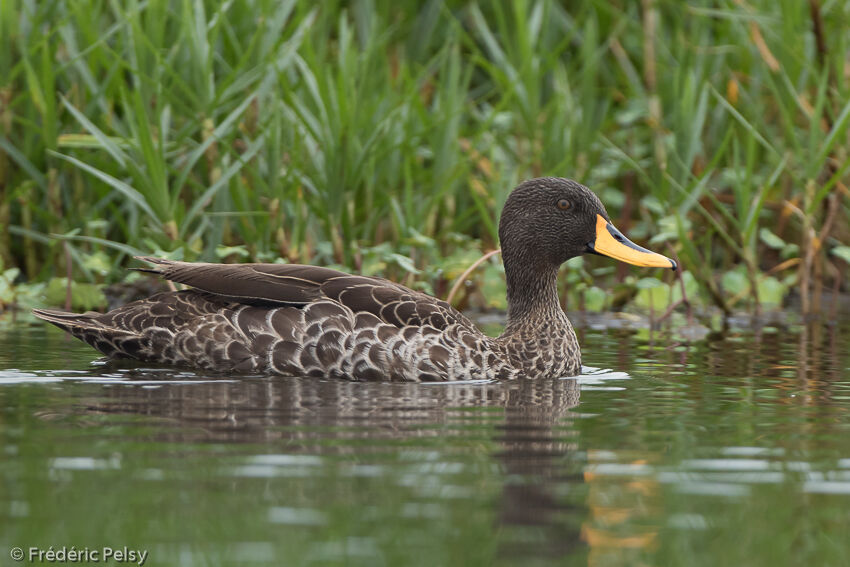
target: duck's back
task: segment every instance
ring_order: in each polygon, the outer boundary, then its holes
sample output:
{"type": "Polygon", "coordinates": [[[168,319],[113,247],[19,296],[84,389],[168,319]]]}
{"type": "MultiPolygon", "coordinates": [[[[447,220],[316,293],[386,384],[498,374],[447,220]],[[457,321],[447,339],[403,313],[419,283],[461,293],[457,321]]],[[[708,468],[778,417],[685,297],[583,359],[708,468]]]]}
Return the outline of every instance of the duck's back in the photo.
{"type": "Polygon", "coordinates": [[[511,373],[497,343],[477,330],[469,320],[445,302],[382,279],[348,275],[331,269],[294,265],[262,264],[230,265],[184,263],[147,258],[161,267],[150,270],[172,281],[189,284],[195,289],[162,293],[106,313],[75,314],[36,309],[35,314],[68,331],[109,356],[228,372],[248,372],[337,377],[359,380],[449,380],[505,377],[511,373]]]}

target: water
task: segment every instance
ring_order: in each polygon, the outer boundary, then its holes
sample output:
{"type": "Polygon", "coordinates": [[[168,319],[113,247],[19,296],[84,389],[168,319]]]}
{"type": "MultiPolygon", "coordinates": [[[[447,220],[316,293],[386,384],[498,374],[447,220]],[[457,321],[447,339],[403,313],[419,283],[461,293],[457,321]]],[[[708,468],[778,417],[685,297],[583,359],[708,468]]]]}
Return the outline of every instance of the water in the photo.
{"type": "Polygon", "coordinates": [[[222,377],[193,372],[93,365],[94,351],[42,325],[8,325],[0,330],[0,555],[6,565],[12,547],[148,550],[147,565],[521,565],[846,565],[850,554],[850,327],[796,327],[734,332],[689,343],[643,330],[580,331],[587,373],[578,379],[438,385],[374,384],[273,377],[222,377]]]}

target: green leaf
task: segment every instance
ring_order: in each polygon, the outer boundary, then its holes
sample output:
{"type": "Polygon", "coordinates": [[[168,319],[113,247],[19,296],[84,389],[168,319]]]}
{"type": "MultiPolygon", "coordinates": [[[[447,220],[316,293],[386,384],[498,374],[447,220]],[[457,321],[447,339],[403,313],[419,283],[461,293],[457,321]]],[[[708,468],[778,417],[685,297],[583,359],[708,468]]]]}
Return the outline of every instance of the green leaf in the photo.
{"type": "Polygon", "coordinates": [[[218,246],[215,251],[216,255],[219,259],[223,259],[231,255],[237,255],[242,258],[246,258],[250,257],[250,254],[246,247],[242,245],[236,246],[218,246]]]}
{"type": "Polygon", "coordinates": [[[478,260],[482,257],[482,252],[476,248],[459,248],[441,261],[439,266],[443,273],[443,277],[449,281],[453,281],[458,278],[461,274],[478,260]]]}
{"type": "Polygon", "coordinates": [[[590,286],[584,293],[584,300],[585,310],[589,312],[600,312],[604,310],[607,294],[605,290],[595,286],[590,286]]]}
{"type": "Polygon", "coordinates": [[[785,241],[771,231],[767,227],[762,227],[759,231],[759,237],[762,242],[769,247],[776,250],[782,250],[786,244],[785,241]]]}
{"type": "Polygon", "coordinates": [[[10,282],[10,283],[14,281],[20,274],[20,269],[16,267],[12,267],[7,269],[2,272],[2,278],[10,282]]]}
{"type": "Polygon", "coordinates": [[[30,161],[29,157],[19,150],[8,140],[4,137],[0,136],[0,148],[22,169],[27,173],[28,177],[36,183],[40,189],[47,191],[47,178],[39,169],[39,168],[30,161]]]}
{"type": "Polygon", "coordinates": [[[635,297],[634,302],[636,306],[647,310],[651,309],[656,311],[666,309],[670,304],[672,300],[671,287],[656,279],[652,278],[642,278],[638,283],[643,282],[642,287],[639,285],[639,290],[635,297]]]}
{"type": "Polygon", "coordinates": [[[417,274],[422,272],[418,269],[417,269],[413,262],[409,257],[397,253],[393,253],[389,255],[389,259],[400,267],[408,273],[417,274]]]}
{"type": "MultiPolygon", "coordinates": [[[[222,173],[221,177],[211,186],[200,195],[185,216],[184,229],[188,227],[188,223],[206,207],[212,200],[216,193],[226,186],[230,179],[246,165],[263,146],[265,137],[262,135],[253,141],[242,155],[222,173]]],[[[186,235],[181,232],[181,237],[186,235]]]]}
{"type": "Polygon", "coordinates": [[[69,162],[81,169],[95,176],[121,193],[145,212],[151,220],[160,226],[162,222],[147,201],[144,195],[126,183],[73,157],[55,152],[50,152],[52,155],[69,162]]]}
{"type": "Polygon", "coordinates": [[[109,256],[104,251],[98,251],[84,256],[83,267],[86,269],[101,275],[106,275],[112,270],[112,262],[109,256]]]}
{"type": "Polygon", "coordinates": [[[850,246],[840,245],[832,248],[831,254],[843,260],[848,263],[850,263],[850,246]]]}
{"type": "Polygon", "coordinates": [[[762,305],[775,306],[780,306],[787,291],[787,286],[774,277],[768,276],[761,279],[757,282],[759,301],[762,305]]]}
{"type": "Polygon", "coordinates": [[[653,245],[670,241],[676,241],[680,236],[680,230],[690,231],[692,226],[690,219],[680,217],[677,215],[669,215],[658,220],[658,224],[659,228],[656,234],[650,239],[649,243],[653,245]]]}
{"type": "MultiPolygon", "coordinates": [[[[85,311],[104,307],[106,304],[106,300],[102,290],[102,286],[98,284],[71,282],[71,309],[85,311]]],[[[45,291],[47,303],[51,305],[64,305],[66,300],[67,286],[68,278],[54,278],[49,281],[45,291]]]]}
{"type": "MultiPolygon", "coordinates": [[[[694,301],[698,296],[700,285],[696,278],[691,271],[684,271],[681,276],[687,296],[690,301],[694,301]]],[[[674,301],[681,299],[681,289],[680,284],[676,283],[674,285],[674,301]]]]}
{"type": "Polygon", "coordinates": [[[745,274],[741,271],[733,271],[735,270],[724,273],[721,279],[723,289],[728,293],[734,295],[745,294],[750,288],[749,282],[745,274]]]}
{"type": "Polygon", "coordinates": [[[503,310],[507,308],[506,299],[506,285],[504,277],[504,272],[501,265],[495,265],[488,262],[483,271],[483,278],[480,286],[480,290],[485,299],[487,307],[495,309],[503,310]]]}
{"type": "Polygon", "coordinates": [[[62,103],[74,117],[90,134],[86,135],[76,134],[65,134],[59,137],[59,146],[72,147],[100,147],[107,151],[123,169],[129,159],[123,150],[131,145],[125,141],[108,136],[65,98],[61,97],[62,103]]]}
{"type": "Polygon", "coordinates": [[[780,252],[780,256],[783,260],[799,256],[799,245],[792,243],[787,243],[780,252]]]}
{"type": "Polygon", "coordinates": [[[425,235],[411,227],[409,230],[409,235],[405,242],[411,245],[422,248],[436,248],[436,241],[432,238],[425,235]]]}
{"type": "Polygon", "coordinates": [[[0,306],[11,304],[15,302],[15,288],[12,284],[19,274],[18,268],[11,268],[0,273],[0,306]]]}
{"type": "Polygon", "coordinates": [[[663,286],[665,284],[658,279],[651,277],[645,277],[638,280],[635,285],[639,289],[650,289],[663,286]]]}

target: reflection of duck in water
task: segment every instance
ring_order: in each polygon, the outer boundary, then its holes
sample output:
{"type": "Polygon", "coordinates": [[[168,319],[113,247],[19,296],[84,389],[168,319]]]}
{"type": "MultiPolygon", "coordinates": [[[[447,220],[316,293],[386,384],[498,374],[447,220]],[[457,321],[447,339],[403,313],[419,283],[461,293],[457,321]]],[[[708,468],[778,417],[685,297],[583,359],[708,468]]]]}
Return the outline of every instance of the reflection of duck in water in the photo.
{"type": "MultiPolygon", "coordinates": [[[[292,477],[305,461],[311,463],[314,480],[296,485],[304,505],[332,515],[341,503],[364,502],[365,495],[392,493],[392,505],[385,500],[368,501],[385,519],[380,525],[401,525],[406,541],[436,541],[448,532],[477,534],[483,547],[497,545],[496,556],[528,562],[536,558],[559,557],[586,549],[578,533],[585,510],[571,495],[573,486],[582,483],[581,475],[571,474],[571,460],[565,457],[580,443],[570,410],[579,403],[579,383],[572,379],[521,380],[466,384],[357,383],[306,378],[259,377],[191,383],[191,373],[173,382],[137,369],[120,369],[119,373],[130,379],[128,386],[98,389],[95,395],[82,399],[86,413],[141,416],[146,442],[172,451],[174,447],[212,447],[209,465],[225,477],[232,475],[266,479],[263,504],[290,506],[292,477]],[[399,508],[416,509],[423,506],[437,511],[439,519],[412,523],[411,518],[398,519],[399,508]],[[358,479],[346,476],[346,471],[356,466],[371,468],[381,478],[358,479]],[[132,387],[132,380],[160,381],[157,388],[132,387]],[[459,486],[471,490],[466,501],[451,490],[459,486]],[[348,456],[309,461],[311,456],[348,456]]],[[[221,487],[240,500],[253,496],[249,483],[233,482],[221,487]]],[[[92,428],[103,428],[104,419],[91,420],[92,428]]]]}
{"type": "Polygon", "coordinates": [[[164,380],[161,372],[149,373],[143,369],[120,368],[116,374],[126,377],[121,383],[132,386],[135,380],[147,385],[158,383],[159,387],[106,388],[84,402],[87,414],[137,414],[167,421],[172,424],[161,432],[171,440],[183,442],[216,442],[235,441],[257,443],[286,439],[290,449],[297,450],[297,440],[337,435],[339,428],[345,429],[345,436],[407,439],[419,437],[449,437],[467,435],[466,427],[480,417],[482,425],[493,425],[493,412],[470,412],[474,407],[504,410],[506,427],[498,426],[497,435],[504,450],[512,454],[526,446],[527,438],[521,434],[527,422],[534,421],[538,427],[552,429],[579,403],[579,384],[573,379],[554,379],[454,384],[360,383],[338,380],[319,380],[303,377],[252,377],[242,380],[213,379],[195,383],[193,373],[182,373],[176,380],[164,380]],[[463,426],[455,430],[451,424],[463,426]]]}
{"type": "Polygon", "coordinates": [[[607,255],[635,265],[676,268],[674,261],[634,245],[613,227],[601,201],[581,184],[561,178],[542,178],[524,182],[511,193],[503,209],[499,229],[507,283],[508,321],[504,333],[496,339],[485,335],[448,303],[382,279],[347,274],[315,266],[266,264],[227,265],[178,262],[154,258],[143,258],[158,267],[147,270],[173,281],[190,285],[193,289],[159,294],[103,314],[72,314],[49,310],[33,310],[36,315],[68,331],[109,356],[224,371],[237,371],[351,378],[357,380],[431,381],[477,378],[552,377],[578,374],[581,364],[580,350],[572,326],[558,303],[556,279],[559,267],[565,260],[589,252],[607,255]]]}

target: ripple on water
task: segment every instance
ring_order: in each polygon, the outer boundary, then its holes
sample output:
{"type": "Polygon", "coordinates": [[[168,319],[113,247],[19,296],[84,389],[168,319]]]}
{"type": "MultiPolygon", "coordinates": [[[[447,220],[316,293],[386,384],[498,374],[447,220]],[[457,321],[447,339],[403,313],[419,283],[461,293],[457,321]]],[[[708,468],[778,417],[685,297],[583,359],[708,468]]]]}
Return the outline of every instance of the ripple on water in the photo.
{"type": "Polygon", "coordinates": [[[626,380],[631,379],[628,373],[609,369],[583,366],[581,374],[577,376],[561,378],[564,380],[572,380],[579,384],[582,391],[621,391],[626,389],[626,386],[614,385],[608,382],[626,380]]]}
{"type": "Polygon", "coordinates": [[[88,457],[57,457],[50,460],[49,465],[50,469],[63,470],[95,470],[118,469],[121,467],[120,457],[116,457],[108,459],[104,459],[88,457]]]}
{"type": "Polygon", "coordinates": [[[279,564],[281,556],[300,564],[417,562],[455,563],[421,553],[425,549],[477,552],[464,564],[492,564],[494,558],[517,563],[571,564],[577,553],[577,563],[706,565],[725,564],[768,564],[761,551],[775,542],[804,542],[794,553],[800,564],[841,564],[850,552],[844,533],[850,492],[850,457],[844,396],[850,391],[844,335],[819,342],[823,364],[811,356],[805,366],[796,335],[787,331],[713,338],[710,342],[670,344],[661,334],[624,330],[586,334],[581,339],[590,365],[578,376],[548,382],[377,384],[275,377],[218,377],[200,372],[90,365],[93,352],[82,344],[72,357],[41,358],[43,343],[12,361],[0,335],[0,355],[10,360],[0,372],[0,439],[6,439],[0,473],[8,484],[8,506],[0,507],[10,524],[48,539],[74,525],[84,536],[112,533],[165,544],[150,544],[151,557],[175,564],[279,564]],[[795,522],[802,509],[807,521],[795,522]]]}
{"type": "MultiPolygon", "coordinates": [[[[837,460],[837,469],[813,472],[811,463],[803,461],[776,461],[748,458],[685,459],[676,465],[650,465],[645,463],[597,462],[617,459],[617,454],[596,452],[594,456],[595,463],[585,467],[585,474],[595,478],[608,478],[621,482],[637,478],[645,479],[650,478],[662,485],[670,486],[676,493],[696,496],[745,498],[750,494],[750,487],[760,485],[796,485],[802,493],[838,495],[850,495],[850,459],[837,460]]],[[[762,455],[780,456],[784,452],[773,450],[764,451],[753,447],[731,447],[718,451],[723,454],[762,455]]]]}
{"type": "Polygon", "coordinates": [[[114,372],[101,372],[82,370],[45,370],[27,371],[15,369],[8,369],[0,370],[0,386],[9,385],[67,382],[73,382],[97,384],[126,384],[140,386],[163,385],[167,384],[180,385],[233,382],[238,379],[211,377],[204,377],[193,372],[177,372],[172,369],[151,369],[145,368],[114,372]]]}
{"type": "Polygon", "coordinates": [[[806,481],[802,487],[803,492],[814,494],[849,495],[850,495],[850,481],[846,482],[832,481],[806,481]]]}
{"type": "Polygon", "coordinates": [[[268,522],[275,524],[309,526],[321,526],[327,524],[328,521],[326,515],[317,509],[309,508],[302,508],[275,506],[268,509],[268,522]]]}

